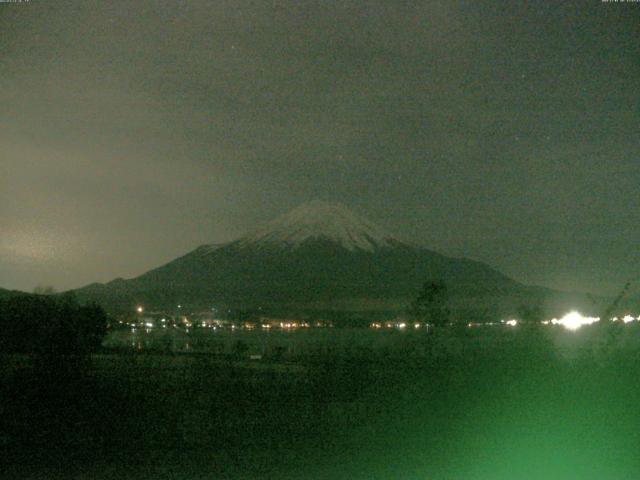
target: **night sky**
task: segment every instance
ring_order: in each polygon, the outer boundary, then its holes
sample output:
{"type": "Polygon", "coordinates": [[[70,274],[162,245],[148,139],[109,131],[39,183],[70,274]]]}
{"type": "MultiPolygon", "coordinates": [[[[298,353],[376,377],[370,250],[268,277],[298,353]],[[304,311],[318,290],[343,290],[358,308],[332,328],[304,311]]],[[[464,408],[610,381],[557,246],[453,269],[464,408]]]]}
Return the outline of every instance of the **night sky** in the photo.
{"type": "Polygon", "coordinates": [[[341,202],[399,236],[447,254],[482,260],[518,280],[562,289],[615,292],[640,269],[640,3],[603,3],[599,0],[566,1],[292,2],[279,1],[51,1],[0,4],[0,287],[28,290],[39,284],[64,289],[141,274],[202,244],[229,241],[277,215],[313,198],[341,202]]]}

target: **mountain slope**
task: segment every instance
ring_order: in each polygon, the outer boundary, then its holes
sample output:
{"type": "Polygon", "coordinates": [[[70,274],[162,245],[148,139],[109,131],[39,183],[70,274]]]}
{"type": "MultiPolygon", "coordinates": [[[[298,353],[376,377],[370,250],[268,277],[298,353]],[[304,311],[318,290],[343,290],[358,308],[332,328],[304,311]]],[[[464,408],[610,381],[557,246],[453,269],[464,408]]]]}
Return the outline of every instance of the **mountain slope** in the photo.
{"type": "Polygon", "coordinates": [[[0,289],[0,300],[3,300],[8,299],[12,297],[19,296],[24,296],[33,295],[31,294],[26,292],[15,290],[9,290],[1,288],[0,289]]]}
{"type": "Polygon", "coordinates": [[[446,257],[430,250],[401,241],[367,220],[359,217],[342,205],[311,201],[242,238],[224,245],[205,245],[169,263],[130,280],[117,279],[107,284],[92,284],[76,292],[83,298],[98,301],[110,308],[129,308],[140,302],[166,308],[181,304],[199,307],[221,304],[248,307],[294,305],[300,307],[311,305],[329,307],[356,301],[401,305],[413,297],[424,280],[437,279],[447,282],[453,295],[468,298],[511,294],[526,291],[525,287],[484,264],[466,259],[446,257]]]}

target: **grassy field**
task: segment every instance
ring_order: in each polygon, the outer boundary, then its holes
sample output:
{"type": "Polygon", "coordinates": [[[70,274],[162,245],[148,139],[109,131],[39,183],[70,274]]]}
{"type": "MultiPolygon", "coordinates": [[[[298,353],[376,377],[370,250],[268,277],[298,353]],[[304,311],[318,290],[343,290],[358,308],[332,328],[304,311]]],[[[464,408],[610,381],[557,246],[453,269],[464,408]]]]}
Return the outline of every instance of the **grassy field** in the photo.
{"type": "Polygon", "coordinates": [[[611,328],[589,327],[573,333],[557,328],[484,328],[441,331],[435,334],[386,332],[332,330],[324,335],[322,350],[314,339],[291,336],[268,340],[285,348],[278,357],[249,362],[232,349],[239,338],[253,346],[249,337],[230,337],[216,353],[159,353],[156,348],[126,350],[61,361],[13,356],[2,357],[0,446],[2,455],[1,478],[258,479],[488,479],[636,479],[640,473],[640,354],[638,325],[611,328]]]}

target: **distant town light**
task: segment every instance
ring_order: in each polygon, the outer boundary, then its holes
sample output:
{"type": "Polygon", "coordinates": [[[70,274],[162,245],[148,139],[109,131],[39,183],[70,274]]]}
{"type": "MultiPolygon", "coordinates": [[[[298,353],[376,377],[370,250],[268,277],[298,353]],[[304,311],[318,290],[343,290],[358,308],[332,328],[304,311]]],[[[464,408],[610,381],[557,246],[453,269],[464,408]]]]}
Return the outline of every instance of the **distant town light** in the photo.
{"type": "Polygon", "coordinates": [[[506,325],[514,327],[515,326],[517,326],[518,322],[517,320],[513,319],[503,322],[506,324],[506,325]]]}
{"type": "Polygon", "coordinates": [[[625,324],[633,321],[636,319],[633,316],[629,315],[625,315],[622,319],[625,324]]]}
{"type": "Polygon", "coordinates": [[[142,313],[143,312],[143,308],[142,306],[138,306],[136,309],[136,310],[138,313],[142,313]]]}
{"type": "Polygon", "coordinates": [[[589,325],[601,320],[597,317],[586,317],[576,311],[572,311],[560,319],[552,319],[551,322],[554,325],[561,325],[570,330],[574,331],[578,329],[584,325],[589,325]]]}

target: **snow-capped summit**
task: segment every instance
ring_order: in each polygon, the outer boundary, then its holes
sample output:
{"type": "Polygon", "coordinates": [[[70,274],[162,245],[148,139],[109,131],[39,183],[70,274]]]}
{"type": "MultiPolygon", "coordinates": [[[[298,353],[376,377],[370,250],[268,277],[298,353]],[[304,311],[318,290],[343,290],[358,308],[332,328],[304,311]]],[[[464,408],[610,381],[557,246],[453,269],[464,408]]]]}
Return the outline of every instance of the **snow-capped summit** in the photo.
{"type": "Polygon", "coordinates": [[[300,206],[288,213],[282,215],[258,230],[242,238],[237,242],[241,246],[247,246],[255,244],[281,244],[289,247],[298,245],[308,240],[328,240],[334,242],[351,251],[359,250],[370,251],[383,247],[390,247],[400,243],[377,225],[355,214],[343,204],[315,200],[300,206]]]}

